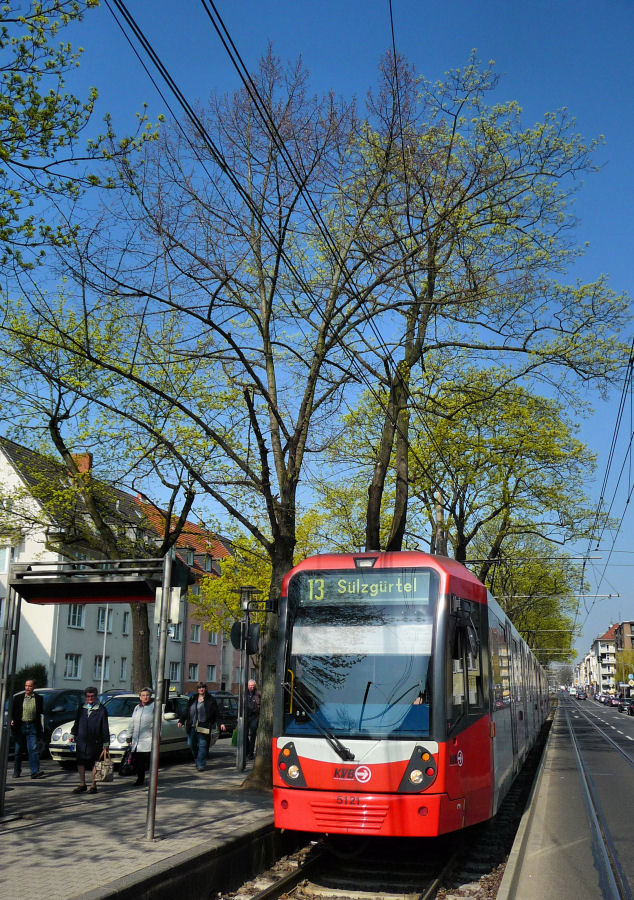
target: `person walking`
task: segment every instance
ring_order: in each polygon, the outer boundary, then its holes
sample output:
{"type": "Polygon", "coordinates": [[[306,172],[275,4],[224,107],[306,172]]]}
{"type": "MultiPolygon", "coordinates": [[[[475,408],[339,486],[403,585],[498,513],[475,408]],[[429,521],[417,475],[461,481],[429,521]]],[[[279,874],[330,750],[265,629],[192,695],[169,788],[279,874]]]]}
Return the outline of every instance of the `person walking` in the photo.
{"type": "Polygon", "coordinates": [[[97,790],[95,778],[95,764],[104,747],[108,747],[110,743],[110,736],[107,709],[99,701],[96,687],[87,687],[85,691],[85,702],[79,709],[72,727],[70,740],[76,743],[76,759],[80,785],[73,789],[73,793],[87,792],[91,794],[96,794],[97,790]],[[86,780],[86,769],[92,770],[91,786],[87,789],[86,780]]]}
{"type": "Polygon", "coordinates": [[[43,776],[44,772],[40,770],[40,762],[38,748],[38,742],[43,736],[42,722],[43,702],[41,695],[35,694],[35,683],[33,679],[26,679],[23,692],[17,693],[12,699],[10,724],[14,741],[14,764],[13,775],[15,779],[21,776],[22,757],[25,752],[28,756],[31,778],[35,779],[43,776]]]}
{"type": "Polygon", "coordinates": [[[248,687],[245,700],[246,728],[247,735],[246,748],[246,753],[247,759],[253,760],[254,756],[257,731],[259,720],[261,701],[261,695],[254,680],[250,679],[248,682],[248,687]]]}
{"type": "Polygon", "coordinates": [[[151,688],[143,687],[139,696],[139,703],[133,711],[130,729],[130,748],[133,753],[134,769],[137,776],[134,786],[143,786],[146,772],[149,768],[152,740],[152,734],[154,711],[154,703],[151,698],[151,688]]]}
{"type": "MultiPolygon", "coordinates": [[[[198,685],[196,694],[190,698],[185,712],[178,722],[179,727],[186,726],[189,744],[198,771],[203,771],[206,766],[211,734],[218,720],[218,707],[214,698],[208,693],[206,684],[201,681],[198,685]]],[[[221,723],[220,729],[225,731],[225,726],[221,723]]]]}

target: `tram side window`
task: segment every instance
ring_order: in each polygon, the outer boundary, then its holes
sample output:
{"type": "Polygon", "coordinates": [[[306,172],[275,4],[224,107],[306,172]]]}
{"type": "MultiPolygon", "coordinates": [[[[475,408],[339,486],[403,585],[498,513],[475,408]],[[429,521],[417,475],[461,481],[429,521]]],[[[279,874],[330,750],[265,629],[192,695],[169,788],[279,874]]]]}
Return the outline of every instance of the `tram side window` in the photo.
{"type": "Polygon", "coordinates": [[[450,651],[447,655],[448,663],[447,719],[449,732],[456,727],[460,720],[467,715],[481,714],[484,702],[481,663],[479,616],[474,616],[471,621],[478,639],[477,647],[473,653],[464,629],[450,629],[450,651]]]}
{"type": "Polygon", "coordinates": [[[503,624],[492,616],[491,620],[489,640],[493,695],[492,700],[494,709],[499,709],[510,704],[510,686],[509,653],[507,638],[503,624]]]}

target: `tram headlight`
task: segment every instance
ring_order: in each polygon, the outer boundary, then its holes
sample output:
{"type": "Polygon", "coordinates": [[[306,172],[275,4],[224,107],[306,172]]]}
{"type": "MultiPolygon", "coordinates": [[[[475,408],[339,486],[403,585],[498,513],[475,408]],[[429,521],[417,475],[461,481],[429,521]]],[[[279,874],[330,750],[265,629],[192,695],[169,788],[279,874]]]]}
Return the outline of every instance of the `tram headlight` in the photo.
{"type": "Polygon", "coordinates": [[[420,784],[423,780],[423,772],[418,769],[413,769],[409,774],[409,779],[411,783],[416,785],[420,784]]]}
{"type": "Polygon", "coordinates": [[[287,771],[287,776],[292,779],[297,779],[300,774],[300,768],[296,765],[291,765],[287,771]]]}

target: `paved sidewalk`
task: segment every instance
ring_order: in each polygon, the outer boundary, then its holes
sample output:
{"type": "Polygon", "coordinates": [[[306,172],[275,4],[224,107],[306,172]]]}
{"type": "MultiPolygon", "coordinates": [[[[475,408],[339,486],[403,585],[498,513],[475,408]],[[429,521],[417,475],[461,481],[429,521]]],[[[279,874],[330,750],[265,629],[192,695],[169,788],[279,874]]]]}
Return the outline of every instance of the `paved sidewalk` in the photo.
{"type": "MultiPolygon", "coordinates": [[[[34,900],[64,900],[112,896],[115,891],[165,872],[167,880],[176,867],[273,823],[271,794],[240,789],[246,773],[237,773],[233,748],[213,747],[206,772],[198,773],[192,763],[161,766],[159,773],[154,841],[145,840],[148,789],[132,787],[133,778],[121,778],[115,773],[114,783],[100,786],[97,796],[71,793],[78,782],[76,771],[63,771],[49,760],[43,767],[47,777],[35,780],[8,778],[4,820],[0,825],[0,900],[14,900],[25,895],[34,900]]],[[[215,896],[209,883],[207,896],[215,896]]],[[[143,896],[141,888],[132,896],[143,896]]]]}

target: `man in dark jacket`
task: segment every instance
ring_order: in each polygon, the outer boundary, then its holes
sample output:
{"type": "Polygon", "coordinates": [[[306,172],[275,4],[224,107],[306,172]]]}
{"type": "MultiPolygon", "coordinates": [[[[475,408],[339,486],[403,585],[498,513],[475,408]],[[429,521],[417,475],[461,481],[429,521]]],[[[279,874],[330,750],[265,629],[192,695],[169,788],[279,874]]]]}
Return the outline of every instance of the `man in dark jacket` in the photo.
{"type": "Polygon", "coordinates": [[[71,729],[71,740],[75,741],[77,767],[80,783],[72,792],[76,793],[87,792],[94,795],[97,791],[95,777],[95,764],[104,747],[108,747],[110,743],[110,736],[107,709],[98,701],[97,688],[88,686],[85,691],[85,703],[79,708],[73,725],[71,729]],[[86,768],[92,769],[91,787],[87,788],[85,781],[86,768]]]}
{"type": "Polygon", "coordinates": [[[14,741],[14,777],[20,777],[21,771],[22,755],[25,750],[28,755],[31,777],[35,779],[45,775],[40,769],[38,742],[43,736],[42,722],[43,704],[42,697],[34,692],[35,682],[31,679],[26,679],[24,691],[14,695],[12,702],[10,723],[14,741]]]}
{"type": "MultiPolygon", "coordinates": [[[[203,771],[206,766],[211,734],[215,727],[218,719],[218,709],[215,699],[208,693],[206,683],[200,682],[197,688],[197,693],[189,699],[185,714],[179,720],[178,727],[186,726],[189,745],[193,755],[198,771],[203,771]]],[[[222,723],[219,728],[224,731],[226,727],[222,723]]]]}

